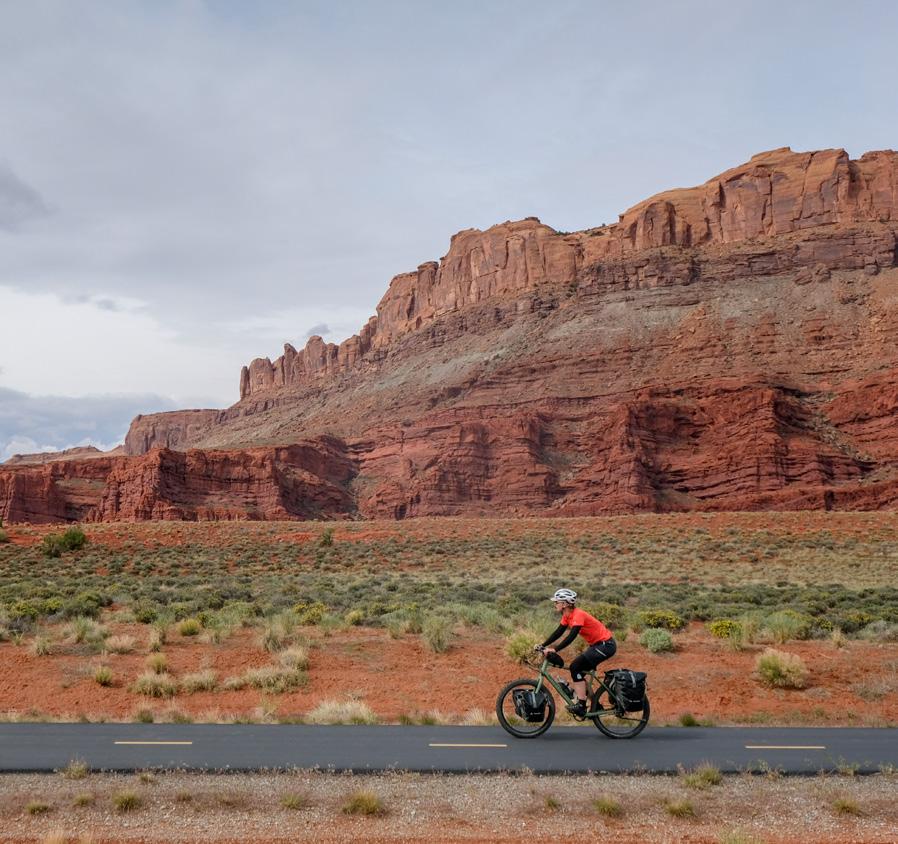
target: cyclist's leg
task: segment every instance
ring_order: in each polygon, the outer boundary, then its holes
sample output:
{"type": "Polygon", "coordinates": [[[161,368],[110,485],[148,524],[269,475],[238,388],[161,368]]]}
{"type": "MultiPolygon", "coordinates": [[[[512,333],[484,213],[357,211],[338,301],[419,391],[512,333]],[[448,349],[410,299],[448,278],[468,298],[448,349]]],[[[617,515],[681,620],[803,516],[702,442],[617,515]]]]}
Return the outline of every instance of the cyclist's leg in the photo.
{"type": "Polygon", "coordinates": [[[586,683],[585,676],[586,672],[593,670],[602,662],[616,654],[616,642],[611,639],[604,642],[600,642],[588,648],[571,663],[570,669],[576,695],[581,701],[586,699],[586,683]]]}

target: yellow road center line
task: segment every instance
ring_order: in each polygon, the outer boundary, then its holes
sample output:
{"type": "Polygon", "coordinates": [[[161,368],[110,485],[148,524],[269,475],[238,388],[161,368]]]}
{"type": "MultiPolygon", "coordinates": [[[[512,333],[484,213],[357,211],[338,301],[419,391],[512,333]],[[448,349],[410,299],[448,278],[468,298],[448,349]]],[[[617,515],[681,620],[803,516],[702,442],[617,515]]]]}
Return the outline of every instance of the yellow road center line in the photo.
{"type": "Polygon", "coordinates": [[[496,744],[474,743],[430,743],[429,747],[454,748],[507,748],[508,744],[496,744]]]}
{"type": "Polygon", "coordinates": [[[115,741],[114,745],[192,745],[193,741],[115,741]]]}
{"type": "Polygon", "coordinates": [[[745,749],[776,750],[825,750],[826,746],[798,746],[784,745],[780,746],[770,745],[746,745],[745,749]]]}

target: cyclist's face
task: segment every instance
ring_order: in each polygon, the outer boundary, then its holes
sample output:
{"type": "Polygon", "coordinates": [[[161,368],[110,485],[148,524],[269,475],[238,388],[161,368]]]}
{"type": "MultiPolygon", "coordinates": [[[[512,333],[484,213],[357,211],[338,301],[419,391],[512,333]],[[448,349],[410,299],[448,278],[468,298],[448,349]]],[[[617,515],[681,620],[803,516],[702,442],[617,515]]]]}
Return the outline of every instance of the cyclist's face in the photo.
{"type": "Polygon", "coordinates": [[[566,603],[562,601],[554,601],[555,612],[563,613],[566,607],[566,603]]]}

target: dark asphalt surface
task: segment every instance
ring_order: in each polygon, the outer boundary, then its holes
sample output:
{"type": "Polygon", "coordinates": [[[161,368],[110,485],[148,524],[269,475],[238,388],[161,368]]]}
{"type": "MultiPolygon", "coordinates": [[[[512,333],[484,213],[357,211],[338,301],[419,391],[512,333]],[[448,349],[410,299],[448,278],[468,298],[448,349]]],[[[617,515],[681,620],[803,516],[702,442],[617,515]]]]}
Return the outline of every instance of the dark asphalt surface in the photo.
{"type": "Polygon", "coordinates": [[[518,740],[496,727],[383,726],[82,724],[22,723],[0,725],[0,772],[47,772],[64,768],[73,759],[83,760],[91,769],[129,772],[147,768],[248,771],[295,768],[363,772],[398,770],[451,773],[530,770],[536,773],[645,771],[668,774],[709,761],[725,773],[771,768],[798,775],[852,768],[859,773],[875,773],[885,766],[898,766],[898,729],[848,728],[649,728],[632,740],[611,740],[589,727],[555,727],[538,739],[518,740]]]}

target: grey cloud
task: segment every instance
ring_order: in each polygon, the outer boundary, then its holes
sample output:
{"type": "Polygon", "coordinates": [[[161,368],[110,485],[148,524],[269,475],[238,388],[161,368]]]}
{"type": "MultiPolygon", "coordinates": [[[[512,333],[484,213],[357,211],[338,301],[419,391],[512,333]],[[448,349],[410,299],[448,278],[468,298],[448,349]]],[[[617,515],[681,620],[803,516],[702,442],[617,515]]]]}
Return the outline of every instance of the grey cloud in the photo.
{"type": "Polygon", "coordinates": [[[327,323],[318,323],[308,329],[305,334],[305,340],[313,336],[319,336],[324,337],[330,333],[330,329],[327,323]]]}
{"type": "Polygon", "coordinates": [[[34,447],[40,450],[61,449],[88,443],[107,448],[122,442],[131,420],[138,414],[176,409],[174,403],[169,399],[155,395],[107,395],[78,397],[38,396],[0,387],[0,462],[15,454],[34,447]]]}
{"type": "Polygon", "coordinates": [[[14,231],[23,223],[31,219],[49,214],[49,208],[40,193],[21,179],[6,163],[0,162],[0,228],[10,232],[14,231]]]}

